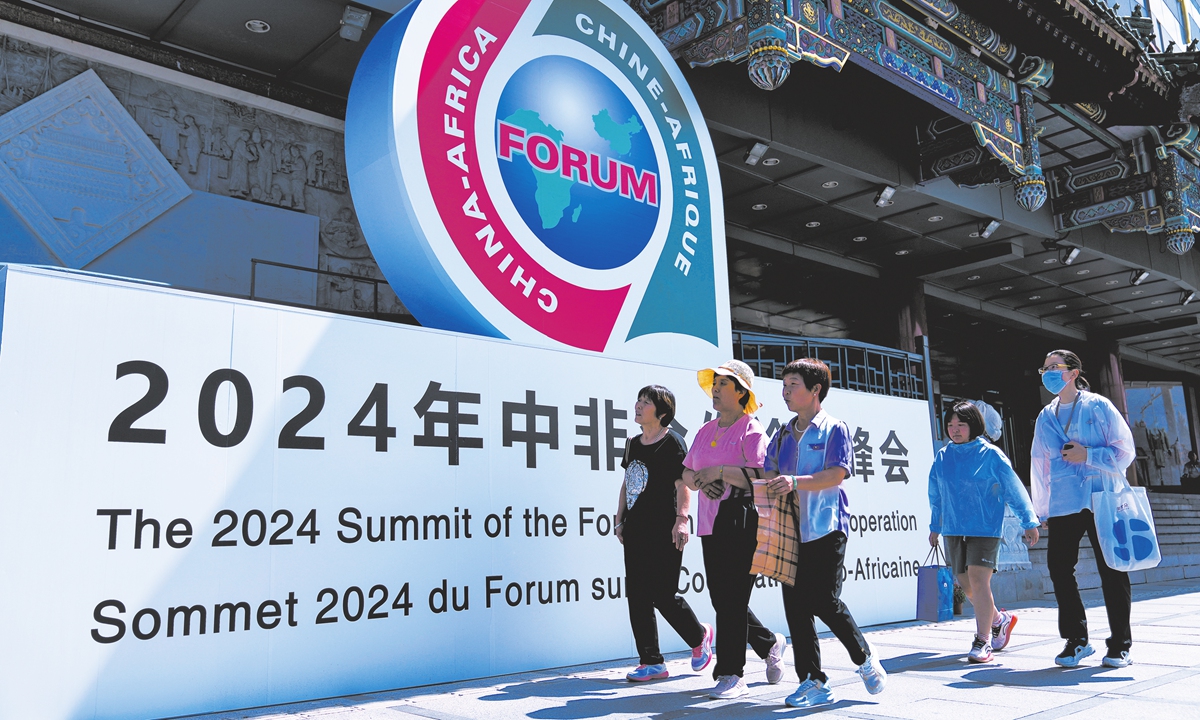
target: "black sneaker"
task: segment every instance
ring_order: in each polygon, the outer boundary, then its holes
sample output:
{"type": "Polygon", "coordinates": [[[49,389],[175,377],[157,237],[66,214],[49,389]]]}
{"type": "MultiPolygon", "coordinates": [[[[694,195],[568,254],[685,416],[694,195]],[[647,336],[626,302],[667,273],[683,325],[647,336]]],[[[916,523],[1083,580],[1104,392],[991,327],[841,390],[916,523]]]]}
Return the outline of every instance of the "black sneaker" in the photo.
{"type": "Polygon", "coordinates": [[[1087,639],[1071,639],[1067,641],[1063,650],[1055,659],[1055,664],[1062,667],[1071,668],[1077,667],[1079,663],[1082,659],[1094,654],[1094,650],[1088,643],[1087,639]]]}

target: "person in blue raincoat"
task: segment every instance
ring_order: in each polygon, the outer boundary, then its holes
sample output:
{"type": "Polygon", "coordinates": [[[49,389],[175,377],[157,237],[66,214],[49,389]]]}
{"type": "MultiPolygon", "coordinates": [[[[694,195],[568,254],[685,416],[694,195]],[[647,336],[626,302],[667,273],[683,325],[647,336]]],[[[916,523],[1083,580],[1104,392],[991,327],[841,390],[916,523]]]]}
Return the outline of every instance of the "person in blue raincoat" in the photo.
{"type": "Polygon", "coordinates": [[[1075,353],[1058,349],[1047,355],[1040,371],[1044,387],[1058,396],[1041,411],[1037,419],[1031,453],[1031,493],[1036,513],[1050,528],[1047,563],[1059,609],[1058,620],[1060,635],[1066,642],[1064,649],[1055,659],[1057,666],[1072,667],[1094,652],[1088,641],[1087,619],[1075,576],[1080,541],[1086,533],[1095,552],[1110,629],[1104,666],[1125,667],[1130,664],[1131,631],[1130,627],[1131,593],[1128,574],[1111,568],[1104,561],[1091,508],[1092,492],[1106,491],[1125,482],[1124,473],[1136,455],[1133,436],[1125,418],[1107,398],[1091,392],[1082,374],[1081,361],[1075,353]]]}
{"type": "Polygon", "coordinates": [[[1017,621],[1015,613],[996,610],[991,588],[991,577],[997,568],[1006,505],[1012,508],[1025,530],[1024,538],[1031,547],[1039,538],[1038,521],[1028,495],[1004,453],[985,438],[983,414],[972,402],[960,401],[944,415],[944,430],[952,442],[937,452],[930,471],[928,491],[931,514],[929,543],[936,547],[940,535],[945,535],[948,557],[961,586],[971,601],[976,615],[976,632],[968,658],[968,662],[985,663],[992,660],[992,650],[1001,650],[1007,645],[1017,621]]]}

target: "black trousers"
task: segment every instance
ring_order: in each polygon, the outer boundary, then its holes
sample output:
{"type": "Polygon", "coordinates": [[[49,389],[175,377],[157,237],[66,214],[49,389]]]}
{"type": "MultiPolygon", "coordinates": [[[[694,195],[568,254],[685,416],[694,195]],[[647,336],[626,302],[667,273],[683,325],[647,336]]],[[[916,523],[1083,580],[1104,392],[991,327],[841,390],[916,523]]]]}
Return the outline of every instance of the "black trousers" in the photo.
{"type": "Polygon", "coordinates": [[[1091,510],[1086,509],[1078,513],[1048,519],[1050,532],[1047,562],[1059,610],[1058,621],[1060,636],[1064,639],[1085,639],[1089,638],[1085,611],[1075,576],[1081,538],[1086,534],[1093,548],[1100,577],[1110,629],[1110,636],[1107,640],[1108,650],[1117,652],[1128,649],[1132,643],[1130,622],[1131,606],[1131,592],[1128,574],[1109,568],[1103,559],[1091,510]]]}
{"type": "Polygon", "coordinates": [[[721,503],[711,535],[702,537],[705,568],[710,598],[716,615],[716,659],[713,678],[729,675],[743,676],[747,641],[759,657],[766,658],[775,641],[774,633],[762,624],[748,607],[756,577],[749,574],[757,542],[756,538],[758,517],[751,497],[728,497],[721,503]]]}
{"type": "Polygon", "coordinates": [[[817,539],[800,545],[796,586],[782,585],[784,607],[793,646],[795,668],[800,681],[810,678],[824,682],[828,679],[821,669],[820,647],[814,619],[819,617],[843,644],[855,666],[865,662],[869,653],[869,647],[847,607],[840,599],[847,537],[839,530],[817,539]]]}
{"type": "Polygon", "coordinates": [[[704,630],[686,600],[677,594],[677,585],[680,574],[682,552],[676,549],[668,533],[665,537],[660,533],[648,536],[628,531],[624,535],[624,550],[626,577],[626,593],[630,622],[640,663],[647,665],[662,664],[664,660],[659,648],[658,627],[655,615],[656,608],[668,623],[691,648],[703,643],[704,630]]]}

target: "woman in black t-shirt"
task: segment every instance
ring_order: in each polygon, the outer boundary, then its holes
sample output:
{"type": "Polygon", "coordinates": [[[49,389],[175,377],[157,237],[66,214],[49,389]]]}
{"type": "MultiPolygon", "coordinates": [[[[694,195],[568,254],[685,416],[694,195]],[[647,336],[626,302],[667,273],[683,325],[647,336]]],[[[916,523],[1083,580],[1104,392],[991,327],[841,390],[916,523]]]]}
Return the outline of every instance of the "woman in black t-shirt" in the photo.
{"type": "Polygon", "coordinates": [[[631,626],[639,656],[639,666],[627,674],[628,680],[635,682],[666,678],[669,674],[659,649],[655,608],[692,649],[691,668],[699,673],[712,659],[714,632],[710,625],[699,622],[685,599],[676,594],[683,549],[689,538],[690,491],[681,481],[687,449],[683,439],[668,428],[675,415],[675,398],[669,390],[653,384],[640,390],[633,417],[642,429],[641,434],[628,440],[622,464],[625,470],[616,519],[616,536],[623,544],[626,572],[626,592],[631,626]]]}

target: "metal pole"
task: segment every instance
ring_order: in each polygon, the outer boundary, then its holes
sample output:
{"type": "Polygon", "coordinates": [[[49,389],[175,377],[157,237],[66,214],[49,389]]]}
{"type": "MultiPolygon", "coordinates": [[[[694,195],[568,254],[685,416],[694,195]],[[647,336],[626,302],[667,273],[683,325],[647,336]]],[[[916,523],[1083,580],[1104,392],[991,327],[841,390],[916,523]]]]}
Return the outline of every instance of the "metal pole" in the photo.
{"type": "Polygon", "coordinates": [[[250,287],[250,298],[252,301],[255,297],[255,289],[257,261],[256,259],[251,259],[251,263],[252,269],[250,287]]]}
{"type": "Polygon", "coordinates": [[[938,450],[939,423],[934,394],[931,363],[929,343],[927,336],[919,336],[921,343],[921,351],[923,359],[925,385],[929,408],[933,447],[934,452],[938,450]]]}

